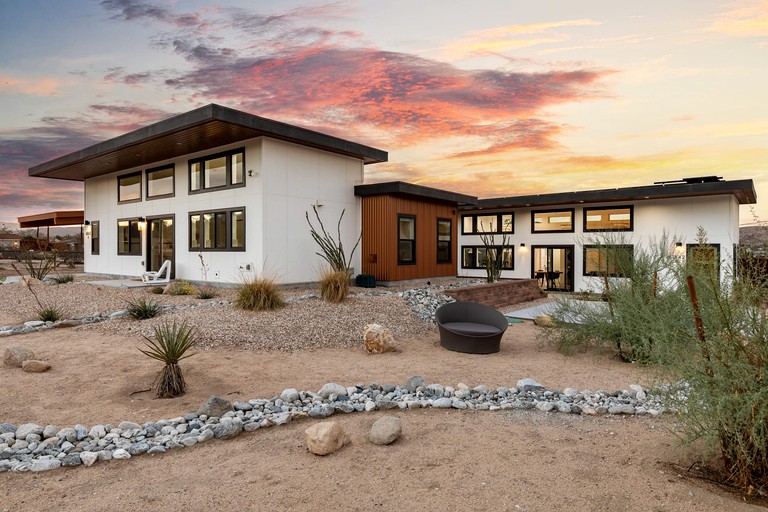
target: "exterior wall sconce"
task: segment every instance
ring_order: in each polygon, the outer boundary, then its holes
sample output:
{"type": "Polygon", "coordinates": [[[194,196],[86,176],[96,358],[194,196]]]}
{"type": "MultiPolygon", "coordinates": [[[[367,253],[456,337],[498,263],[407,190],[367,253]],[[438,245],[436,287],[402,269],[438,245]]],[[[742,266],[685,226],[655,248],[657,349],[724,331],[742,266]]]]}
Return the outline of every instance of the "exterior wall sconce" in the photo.
{"type": "Polygon", "coordinates": [[[525,243],[521,243],[520,245],[519,252],[522,254],[526,254],[530,251],[529,250],[525,243]]]}
{"type": "Polygon", "coordinates": [[[683,257],[685,253],[685,250],[682,242],[676,242],[675,245],[674,251],[674,255],[678,257],[683,257]]]}
{"type": "Polygon", "coordinates": [[[139,217],[138,227],[140,231],[142,231],[146,230],[147,225],[147,221],[146,217],[139,217]]]}
{"type": "Polygon", "coordinates": [[[248,176],[251,177],[253,176],[253,170],[248,170],[248,176]]]}

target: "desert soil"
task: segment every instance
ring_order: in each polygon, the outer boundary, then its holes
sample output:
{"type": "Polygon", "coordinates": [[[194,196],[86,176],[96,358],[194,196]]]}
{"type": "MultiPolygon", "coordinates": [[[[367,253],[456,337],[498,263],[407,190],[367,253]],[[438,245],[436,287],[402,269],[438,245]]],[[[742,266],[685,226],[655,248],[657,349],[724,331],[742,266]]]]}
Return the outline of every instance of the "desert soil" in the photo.
{"type": "MultiPolygon", "coordinates": [[[[207,510],[218,509],[315,511],[319,510],[532,511],[743,511],[764,509],[687,472],[698,456],[679,447],[673,417],[590,417],[533,411],[505,412],[442,410],[397,411],[403,422],[403,436],[390,446],[373,446],[366,437],[375,419],[392,411],[333,416],[350,437],[350,443],[334,454],[320,458],[307,451],[302,434],[315,420],[308,419],[240,435],[235,440],[210,442],[161,454],[40,473],[0,473],[0,511],[58,511],[207,510]]],[[[398,352],[368,356],[362,347],[285,351],[241,350],[224,346],[201,351],[181,363],[190,389],[182,398],[159,400],[147,392],[130,393],[150,387],[160,365],[137,352],[144,339],[135,335],[112,335],[93,328],[60,329],[0,338],[0,351],[13,344],[27,347],[54,366],[48,373],[30,374],[4,365],[0,366],[0,422],[54,424],[58,427],[167,419],[195,410],[213,394],[235,401],[276,396],[286,387],[316,391],[328,381],[348,385],[374,382],[400,384],[414,374],[444,385],[514,386],[518,379],[530,376],[549,388],[624,389],[634,383],[651,385],[654,377],[647,369],[619,362],[606,353],[585,353],[564,357],[542,341],[537,327],[528,322],[510,325],[498,354],[474,355],[451,352],[439,347],[437,332],[431,328],[424,334],[397,339],[398,352]]]]}

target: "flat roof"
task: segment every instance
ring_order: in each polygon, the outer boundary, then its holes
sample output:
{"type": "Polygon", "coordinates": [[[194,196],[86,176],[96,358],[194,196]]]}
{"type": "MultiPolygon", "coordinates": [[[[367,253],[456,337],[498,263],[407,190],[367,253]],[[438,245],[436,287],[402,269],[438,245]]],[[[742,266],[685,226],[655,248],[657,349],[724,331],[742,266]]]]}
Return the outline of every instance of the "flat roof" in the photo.
{"type": "Polygon", "coordinates": [[[238,142],[260,136],[264,136],[344,155],[362,159],[364,164],[387,162],[388,152],[318,132],[254,115],[215,104],[210,104],[194,110],[165,119],[128,133],[31,167],[28,172],[30,176],[79,181],[100,176],[121,170],[145,165],[238,142]]]}
{"type": "Polygon", "coordinates": [[[384,195],[394,195],[410,197],[417,199],[424,199],[451,203],[459,205],[468,204],[475,204],[478,197],[453,192],[409,183],[401,181],[395,181],[393,182],[387,182],[371,184],[358,185],[354,187],[355,195],[363,197],[367,196],[384,195]]]}
{"type": "Polygon", "coordinates": [[[76,211],[56,211],[28,216],[18,217],[18,221],[20,228],[44,227],[51,226],[67,226],[84,224],[84,210],[78,210],[76,211]]]}
{"type": "Polygon", "coordinates": [[[474,209],[512,207],[534,207],[564,205],[568,204],[631,201],[721,195],[732,195],[738,200],[739,204],[755,204],[757,200],[753,180],[746,180],[695,182],[668,182],[645,186],[544,194],[482,199],[478,200],[476,205],[463,208],[474,209]]]}

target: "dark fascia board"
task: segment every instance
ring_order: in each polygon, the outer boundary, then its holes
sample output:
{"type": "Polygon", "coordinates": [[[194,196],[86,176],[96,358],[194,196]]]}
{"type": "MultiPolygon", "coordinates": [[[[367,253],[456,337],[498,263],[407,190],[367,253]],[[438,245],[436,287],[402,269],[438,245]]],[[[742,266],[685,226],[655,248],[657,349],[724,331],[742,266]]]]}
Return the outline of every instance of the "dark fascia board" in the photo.
{"type": "Polygon", "coordinates": [[[354,187],[355,195],[363,197],[367,196],[384,195],[390,195],[403,196],[421,200],[429,200],[449,203],[459,205],[473,205],[477,203],[477,197],[399,181],[372,184],[358,185],[354,187]]]}
{"type": "Polygon", "coordinates": [[[583,203],[595,203],[660,199],[720,195],[733,194],[740,204],[756,204],[756,194],[753,179],[689,184],[674,184],[608,189],[574,192],[558,193],[483,199],[478,200],[476,208],[538,207],[545,206],[567,205],[583,203]]]}
{"type": "MultiPolygon", "coordinates": [[[[224,140],[220,145],[237,142],[253,137],[264,136],[362,159],[365,164],[387,162],[388,152],[318,132],[265,118],[215,104],[210,104],[185,113],[179,114],[133,131],[29,168],[29,176],[66,179],[85,181],[85,165],[90,161],[124,151],[140,151],[144,143],[149,144],[164,137],[183,136],[186,131],[191,131],[207,124],[214,123],[239,128],[230,132],[239,134],[230,140],[224,140]]],[[[115,172],[114,167],[103,171],[89,174],[89,177],[115,172]]],[[[187,154],[210,148],[204,147],[199,149],[187,148],[187,154]]],[[[178,156],[169,149],[167,158],[178,156]]]]}

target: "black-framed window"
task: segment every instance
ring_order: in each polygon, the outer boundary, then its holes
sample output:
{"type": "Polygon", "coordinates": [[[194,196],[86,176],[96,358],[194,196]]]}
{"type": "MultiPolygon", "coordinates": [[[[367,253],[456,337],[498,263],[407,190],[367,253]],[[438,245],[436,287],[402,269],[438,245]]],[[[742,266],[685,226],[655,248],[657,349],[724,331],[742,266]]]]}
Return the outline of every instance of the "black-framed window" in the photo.
{"type": "Polygon", "coordinates": [[[175,193],[175,168],[173,164],[146,170],[146,195],[147,199],[153,199],[167,197],[173,197],[175,193]]]}
{"type": "Polygon", "coordinates": [[[583,275],[590,276],[626,277],[632,272],[634,259],[634,246],[630,244],[619,244],[615,245],[584,245],[584,270],[583,275]]]}
{"type": "Polygon", "coordinates": [[[499,233],[497,234],[506,233],[510,234],[514,232],[514,213],[510,212],[498,212],[500,213],[467,214],[462,216],[462,234],[499,233]]]}
{"type": "Polygon", "coordinates": [[[91,255],[99,255],[100,251],[100,221],[91,221],[91,255]]]}
{"type": "Polygon", "coordinates": [[[501,251],[502,257],[502,270],[514,270],[514,246],[495,246],[487,247],[483,245],[475,245],[471,246],[462,246],[462,259],[461,264],[463,269],[486,269],[486,262],[488,257],[495,258],[499,251],[501,251]]]}
{"type": "Polygon", "coordinates": [[[244,147],[239,149],[207,156],[189,161],[189,193],[197,193],[234,187],[241,187],[245,185],[245,170],[244,147]]]}
{"type": "Polygon", "coordinates": [[[452,263],[452,219],[437,218],[437,254],[436,263],[452,263]]]}
{"type": "Polygon", "coordinates": [[[398,265],[409,265],[416,264],[416,217],[411,215],[398,214],[398,265]]]}
{"type": "Polygon", "coordinates": [[[141,232],[139,227],[140,219],[123,219],[118,221],[117,252],[118,255],[141,255],[141,232]]]}
{"type": "Polygon", "coordinates": [[[574,209],[540,210],[531,212],[531,233],[556,232],[574,232],[574,209]]]}
{"type": "Polygon", "coordinates": [[[118,176],[118,203],[124,203],[141,201],[141,189],[142,173],[139,172],[118,176]]]}
{"type": "Polygon", "coordinates": [[[633,231],[634,214],[632,205],[625,205],[623,206],[599,207],[584,208],[584,232],[611,231],[633,231]]]}
{"type": "Polygon", "coordinates": [[[720,244],[696,243],[686,245],[686,261],[688,265],[693,267],[700,271],[706,271],[715,272],[719,279],[720,265],[720,244]]]}
{"type": "Polygon", "coordinates": [[[189,214],[189,249],[196,251],[245,251],[245,207],[238,208],[193,212],[189,214]]]}

